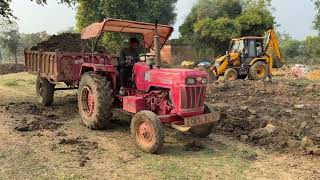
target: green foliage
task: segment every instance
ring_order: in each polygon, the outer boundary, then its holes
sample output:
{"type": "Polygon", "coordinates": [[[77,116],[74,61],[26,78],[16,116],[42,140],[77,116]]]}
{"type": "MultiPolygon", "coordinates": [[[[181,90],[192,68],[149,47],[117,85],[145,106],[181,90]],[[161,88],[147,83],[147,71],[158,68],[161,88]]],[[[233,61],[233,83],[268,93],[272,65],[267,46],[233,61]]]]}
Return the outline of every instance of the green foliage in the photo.
{"type": "Polygon", "coordinates": [[[71,26],[72,27],[69,27],[63,30],[57,32],[58,36],[59,34],[68,33],[79,33],[77,29],[75,27],[71,26]]]}
{"type": "Polygon", "coordinates": [[[222,0],[199,0],[197,4],[193,7],[191,12],[182,25],[179,30],[181,35],[180,39],[183,41],[190,41],[196,46],[199,54],[202,54],[199,58],[204,54],[199,51],[216,52],[216,55],[220,55],[228,49],[230,38],[235,38],[241,36],[249,36],[253,35],[262,36],[267,29],[268,28],[273,26],[274,22],[274,18],[268,8],[270,4],[270,1],[262,0],[232,0],[228,1],[222,0]]]}
{"type": "Polygon", "coordinates": [[[314,24],[314,29],[316,29],[319,33],[320,31],[320,0],[311,0],[314,2],[316,11],[316,15],[314,21],[313,20],[314,24]]]}
{"type": "Polygon", "coordinates": [[[9,58],[10,60],[10,53],[11,54],[14,55],[16,63],[17,61],[17,57],[19,41],[20,37],[19,34],[18,25],[14,22],[4,18],[1,18],[0,21],[0,28],[1,26],[0,33],[0,43],[2,47],[3,48],[7,48],[9,52],[9,58]]]}
{"type": "MultiPolygon", "coordinates": [[[[157,20],[162,24],[173,24],[176,17],[176,13],[174,12],[176,0],[132,0],[131,1],[125,0],[120,1],[118,0],[97,0],[93,2],[91,1],[79,0],[79,3],[77,7],[77,29],[80,30],[92,23],[101,21],[107,18],[114,18],[130,20],[148,22],[154,22],[157,20]]],[[[111,52],[117,52],[122,45],[124,39],[121,35],[111,34],[107,34],[103,37],[103,41],[111,52]]]]}
{"type": "Polygon", "coordinates": [[[280,36],[281,40],[280,45],[281,50],[284,57],[287,61],[291,61],[289,60],[297,57],[300,57],[304,55],[304,49],[303,42],[298,40],[293,39],[293,38],[286,34],[284,34],[280,36]]]}
{"type": "Polygon", "coordinates": [[[308,36],[305,41],[304,44],[304,46],[305,56],[307,60],[311,60],[315,61],[315,59],[319,59],[320,57],[320,37],[318,36],[312,37],[314,36],[308,36]]]}
{"type": "Polygon", "coordinates": [[[0,18],[1,16],[6,18],[13,17],[12,11],[10,7],[11,0],[0,0],[0,18]]]}

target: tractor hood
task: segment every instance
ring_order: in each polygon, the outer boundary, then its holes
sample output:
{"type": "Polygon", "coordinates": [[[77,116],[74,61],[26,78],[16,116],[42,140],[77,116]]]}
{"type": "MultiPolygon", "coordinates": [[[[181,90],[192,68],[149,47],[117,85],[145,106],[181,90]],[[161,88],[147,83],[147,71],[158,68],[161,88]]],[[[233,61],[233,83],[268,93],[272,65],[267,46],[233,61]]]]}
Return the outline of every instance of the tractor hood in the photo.
{"type": "Polygon", "coordinates": [[[147,64],[143,63],[137,63],[134,68],[134,72],[137,79],[136,80],[137,88],[140,90],[148,91],[151,87],[156,87],[167,88],[169,89],[175,86],[185,86],[187,78],[193,78],[196,80],[196,84],[201,84],[201,80],[207,78],[208,74],[205,72],[200,70],[190,69],[174,69],[160,68],[156,68],[150,69],[150,68],[147,64]]]}

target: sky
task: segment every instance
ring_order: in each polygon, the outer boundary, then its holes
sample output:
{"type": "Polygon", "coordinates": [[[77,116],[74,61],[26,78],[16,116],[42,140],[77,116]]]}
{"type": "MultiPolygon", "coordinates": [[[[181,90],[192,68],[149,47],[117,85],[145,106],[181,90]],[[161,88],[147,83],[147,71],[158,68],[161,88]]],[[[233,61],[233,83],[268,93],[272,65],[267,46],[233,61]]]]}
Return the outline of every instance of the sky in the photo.
{"type": "MultiPolygon", "coordinates": [[[[75,8],[70,8],[64,5],[59,5],[57,0],[50,0],[47,6],[42,6],[27,0],[13,0],[11,5],[14,15],[19,18],[18,22],[21,32],[26,33],[45,31],[51,34],[53,34],[66,29],[75,25],[75,8]]],[[[294,38],[302,40],[309,35],[316,35],[316,32],[312,28],[313,24],[312,24],[315,14],[314,7],[311,0],[273,0],[272,5],[275,9],[274,14],[276,18],[276,22],[280,25],[279,30],[283,32],[287,32],[294,38]]],[[[191,10],[192,7],[198,0],[178,0],[176,7],[177,14],[178,14],[176,23],[174,26],[175,30],[171,38],[176,38],[180,36],[178,31],[179,27],[183,22],[185,18],[191,10]]]]}

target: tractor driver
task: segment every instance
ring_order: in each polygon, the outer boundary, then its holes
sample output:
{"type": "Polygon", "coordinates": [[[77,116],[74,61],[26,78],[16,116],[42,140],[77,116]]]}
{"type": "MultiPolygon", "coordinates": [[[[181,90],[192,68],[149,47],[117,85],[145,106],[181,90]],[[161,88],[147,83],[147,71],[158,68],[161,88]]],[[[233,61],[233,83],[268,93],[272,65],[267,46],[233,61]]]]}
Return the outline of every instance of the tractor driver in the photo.
{"type": "Polygon", "coordinates": [[[128,81],[130,76],[132,76],[132,73],[134,64],[140,61],[139,54],[139,40],[136,38],[130,38],[129,43],[129,47],[125,48],[124,48],[120,51],[119,64],[119,78],[121,87],[119,93],[120,95],[124,95],[125,93],[125,87],[127,86],[126,82],[128,81]]]}

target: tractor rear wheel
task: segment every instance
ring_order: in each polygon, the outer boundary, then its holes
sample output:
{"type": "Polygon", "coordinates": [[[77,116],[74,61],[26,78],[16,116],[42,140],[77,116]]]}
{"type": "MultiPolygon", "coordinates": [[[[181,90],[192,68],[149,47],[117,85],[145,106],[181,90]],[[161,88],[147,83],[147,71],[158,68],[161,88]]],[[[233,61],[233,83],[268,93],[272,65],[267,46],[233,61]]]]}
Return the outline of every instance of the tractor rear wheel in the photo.
{"type": "MultiPolygon", "coordinates": [[[[211,134],[212,130],[212,127],[213,129],[215,123],[211,123],[207,124],[193,127],[190,129],[190,131],[193,135],[197,137],[204,138],[211,134]]],[[[205,114],[214,112],[213,108],[210,105],[206,104],[205,105],[204,115],[205,114]]]]}
{"type": "Polygon", "coordinates": [[[238,74],[236,70],[232,68],[230,68],[226,70],[224,77],[225,77],[225,81],[233,81],[237,80],[238,76],[238,74]]]}
{"type": "Polygon", "coordinates": [[[44,106],[49,106],[53,103],[54,93],[55,84],[50,83],[47,79],[39,76],[38,77],[36,81],[36,93],[39,104],[40,103],[44,106]]]}
{"type": "Polygon", "coordinates": [[[131,133],[135,141],[137,147],[138,147],[145,152],[153,154],[158,153],[159,151],[163,146],[165,138],[165,131],[162,123],[156,114],[150,111],[141,111],[139,112],[133,116],[133,118],[131,122],[131,133]]]}
{"type": "Polygon", "coordinates": [[[257,62],[251,66],[249,72],[249,76],[251,80],[263,80],[267,77],[268,73],[267,68],[267,64],[265,62],[259,61],[257,62]]]}
{"type": "Polygon", "coordinates": [[[82,75],[78,91],[78,104],[79,112],[81,119],[81,123],[90,129],[95,130],[108,128],[110,125],[110,119],[112,115],[112,108],[114,99],[113,95],[113,91],[111,87],[110,82],[105,77],[94,74],[91,71],[82,75]]]}

